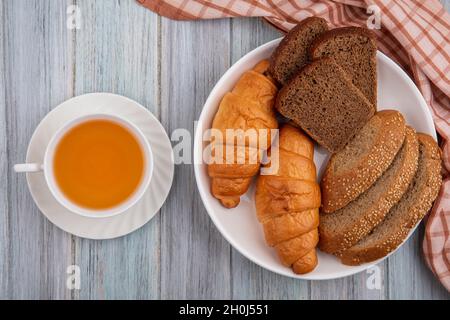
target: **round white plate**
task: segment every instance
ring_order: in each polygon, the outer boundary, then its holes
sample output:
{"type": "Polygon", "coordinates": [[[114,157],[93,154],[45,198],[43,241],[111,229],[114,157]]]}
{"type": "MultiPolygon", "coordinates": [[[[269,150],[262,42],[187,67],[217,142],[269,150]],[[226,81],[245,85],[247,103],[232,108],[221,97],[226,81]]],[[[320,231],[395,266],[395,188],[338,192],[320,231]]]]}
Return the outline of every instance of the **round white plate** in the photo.
{"type": "MultiPolygon", "coordinates": [[[[313,272],[303,275],[295,275],[291,269],[281,265],[273,249],[267,246],[264,239],[262,228],[256,217],[254,201],[254,186],[242,197],[240,205],[233,209],[225,209],[210,193],[210,180],[207,174],[207,168],[202,162],[202,151],[206,144],[202,140],[203,131],[210,127],[223,95],[232,89],[234,85],[243,73],[261,60],[269,57],[281,39],[277,39],[263,45],[248,53],[232,66],[220,79],[210,94],[205,104],[198,123],[198,128],[195,136],[194,149],[195,174],[199,191],[204,204],[211,218],[219,230],[232,246],[249,259],[262,267],[282,275],[302,279],[320,280],[338,278],[354,274],[370,267],[379,261],[359,266],[346,266],[340,263],[338,259],[331,255],[318,251],[318,265],[313,272]]],[[[403,113],[408,124],[414,127],[417,131],[427,133],[436,138],[435,128],[431,115],[425,102],[416,86],[403,70],[384,54],[379,51],[377,55],[378,73],[378,109],[396,109],[403,113]]],[[[322,148],[316,146],[314,160],[320,177],[328,158],[328,153],[322,148]]]]}
{"type": "Polygon", "coordinates": [[[64,102],[49,113],[41,122],[36,129],[31,139],[27,153],[27,162],[35,162],[42,163],[46,147],[54,133],[67,122],[77,117],[97,113],[106,113],[121,116],[136,125],[148,139],[154,155],[154,169],[149,187],[140,201],[124,213],[112,217],[100,218],[89,218],[75,214],[61,206],[52,195],[46,184],[43,173],[27,173],[27,181],[33,198],[42,213],[53,223],[60,228],[79,237],[94,239],[107,239],[119,237],[132,232],[147,223],[158,211],[163,204],[171,188],[174,170],[173,154],[170,141],[164,129],[158,120],[154,117],[152,113],[136,102],[123,96],[107,93],[92,93],[72,98],[64,102]]]}

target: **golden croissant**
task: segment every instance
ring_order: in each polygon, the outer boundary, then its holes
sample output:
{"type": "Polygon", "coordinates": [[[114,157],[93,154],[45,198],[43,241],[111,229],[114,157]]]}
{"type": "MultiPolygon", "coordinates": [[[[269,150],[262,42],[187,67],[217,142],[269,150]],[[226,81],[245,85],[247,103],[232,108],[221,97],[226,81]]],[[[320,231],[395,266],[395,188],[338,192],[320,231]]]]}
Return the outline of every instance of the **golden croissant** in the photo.
{"type": "Polygon", "coordinates": [[[269,65],[268,61],[263,60],[252,69],[244,73],[238,81],[232,91],[225,94],[213,121],[212,130],[221,134],[220,139],[215,136],[211,138],[210,148],[213,160],[208,165],[208,174],[211,179],[211,193],[216,198],[227,208],[233,208],[239,204],[240,198],[248,189],[252,179],[259,171],[262,154],[269,148],[272,141],[271,129],[279,128],[273,106],[277,90],[275,84],[263,74],[269,65]],[[238,134],[229,136],[229,132],[238,134]],[[255,133],[253,135],[246,133],[255,133]]]}
{"type": "Polygon", "coordinates": [[[270,151],[270,162],[265,167],[271,166],[274,172],[269,175],[259,175],[256,187],[256,210],[258,220],[262,223],[267,244],[275,248],[280,259],[283,264],[292,268],[295,273],[300,274],[312,271],[317,264],[316,246],[318,242],[319,209],[321,201],[320,194],[320,188],[316,180],[316,169],[313,160],[314,146],[310,139],[299,130],[288,124],[280,129],[278,144],[275,142],[270,151]],[[277,156],[274,150],[277,146],[277,156]]]}

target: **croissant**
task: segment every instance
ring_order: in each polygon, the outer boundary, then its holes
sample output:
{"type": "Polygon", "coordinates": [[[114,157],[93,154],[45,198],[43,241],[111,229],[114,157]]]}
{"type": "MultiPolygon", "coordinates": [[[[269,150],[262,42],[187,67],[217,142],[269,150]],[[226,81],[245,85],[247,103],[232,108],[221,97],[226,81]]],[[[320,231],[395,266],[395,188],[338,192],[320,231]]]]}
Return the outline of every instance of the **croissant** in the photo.
{"type": "Polygon", "coordinates": [[[316,180],[316,169],[313,160],[314,146],[310,139],[296,128],[286,123],[280,130],[278,144],[274,143],[270,151],[270,161],[265,167],[272,166],[274,172],[269,175],[260,175],[257,180],[255,197],[257,217],[263,228],[266,241],[268,245],[274,247],[282,263],[286,266],[292,267],[293,271],[298,274],[302,274],[312,271],[317,264],[316,246],[318,242],[319,208],[321,203],[320,188],[316,180]],[[277,147],[278,155],[273,151],[277,147]]]}
{"type": "Polygon", "coordinates": [[[278,128],[275,112],[273,106],[277,90],[275,84],[263,74],[270,63],[264,59],[253,68],[242,75],[231,92],[226,93],[221,102],[211,127],[221,134],[220,139],[214,135],[211,139],[210,148],[213,161],[208,163],[208,174],[211,179],[211,193],[216,198],[227,208],[232,208],[238,205],[240,201],[240,196],[246,193],[253,177],[258,174],[262,155],[270,146],[272,139],[270,130],[278,128]],[[231,137],[227,135],[231,128],[237,134],[231,137]],[[255,133],[252,140],[252,135],[246,133],[255,133]]]}

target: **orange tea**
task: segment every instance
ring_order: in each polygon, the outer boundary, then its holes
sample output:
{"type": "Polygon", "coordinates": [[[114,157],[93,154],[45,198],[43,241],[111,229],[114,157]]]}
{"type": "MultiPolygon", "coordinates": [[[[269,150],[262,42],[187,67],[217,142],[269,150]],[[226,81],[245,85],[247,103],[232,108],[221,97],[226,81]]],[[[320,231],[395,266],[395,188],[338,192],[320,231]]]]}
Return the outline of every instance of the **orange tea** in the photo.
{"type": "Polygon", "coordinates": [[[86,121],[72,128],[62,137],[56,148],[53,161],[54,174],[56,182],[65,196],[78,206],[96,210],[108,209],[116,206],[128,199],[139,186],[143,177],[145,162],[144,153],[137,139],[127,128],[115,122],[101,119],[86,121]]]}

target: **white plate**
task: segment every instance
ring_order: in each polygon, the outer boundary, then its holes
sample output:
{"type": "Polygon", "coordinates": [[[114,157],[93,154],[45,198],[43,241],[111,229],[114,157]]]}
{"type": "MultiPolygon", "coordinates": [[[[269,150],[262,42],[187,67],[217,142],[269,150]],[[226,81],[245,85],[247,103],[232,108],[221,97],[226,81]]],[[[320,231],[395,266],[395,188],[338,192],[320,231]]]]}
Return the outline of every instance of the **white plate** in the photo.
{"type": "Polygon", "coordinates": [[[152,113],[136,102],[123,96],[107,93],[92,93],[72,98],[64,102],[49,113],[41,122],[36,129],[31,139],[27,153],[27,162],[33,162],[42,163],[46,147],[52,136],[57,130],[67,122],[77,117],[95,113],[106,113],[121,116],[136,125],[148,139],[154,156],[154,169],[150,184],[142,199],[132,207],[123,213],[112,217],[100,218],[90,218],[81,216],[66,209],[55,200],[47,186],[43,173],[27,173],[27,179],[30,191],[34,200],[42,213],[54,224],[65,231],[84,238],[95,239],[107,239],[119,237],[134,231],[149,221],[158,211],[164,202],[171,188],[174,170],[173,154],[170,141],[164,129],[158,120],[154,117],[152,113]]]}
{"type": "MultiPolygon", "coordinates": [[[[283,266],[279,261],[274,250],[265,244],[262,228],[256,218],[254,200],[254,186],[242,197],[240,205],[233,209],[225,209],[210,193],[210,180],[207,174],[207,167],[201,162],[203,149],[205,144],[202,140],[203,131],[211,127],[212,120],[218,108],[220,101],[225,93],[231,90],[234,85],[243,73],[261,60],[269,57],[281,39],[277,39],[263,45],[250,52],[233,65],[220,79],[210,94],[205,104],[199,120],[194,145],[195,174],[199,191],[204,204],[211,218],[219,230],[232,246],[249,259],[262,267],[282,275],[302,279],[320,280],[338,278],[354,274],[370,267],[381,260],[372,263],[359,266],[346,266],[342,264],[333,256],[318,251],[318,265],[313,272],[303,275],[295,275],[291,269],[283,266]]],[[[378,73],[378,109],[396,109],[403,113],[408,124],[413,126],[417,131],[427,133],[436,139],[436,134],[431,115],[425,102],[416,86],[403,70],[384,54],[379,51],[377,55],[378,73]]],[[[320,176],[325,166],[328,155],[324,149],[316,147],[314,160],[320,176]]]]}

